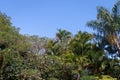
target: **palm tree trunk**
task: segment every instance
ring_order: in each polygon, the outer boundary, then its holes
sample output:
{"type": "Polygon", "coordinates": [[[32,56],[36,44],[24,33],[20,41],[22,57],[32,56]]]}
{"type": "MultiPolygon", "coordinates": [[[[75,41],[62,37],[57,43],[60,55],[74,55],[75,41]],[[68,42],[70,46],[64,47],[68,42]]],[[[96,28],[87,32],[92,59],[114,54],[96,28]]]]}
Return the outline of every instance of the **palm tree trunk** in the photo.
{"type": "Polygon", "coordinates": [[[112,37],[115,45],[116,45],[119,56],[120,54],[120,45],[118,37],[114,35],[113,37],[112,37]]]}
{"type": "Polygon", "coordinates": [[[119,40],[117,36],[118,35],[109,35],[109,39],[107,39],[111,41],[109,42],[115,45],[116,45],[119,56],[120,54],[120,45],[119,40]]]}
{"type": "Polygon", "coordinates": [[[116,44],[118,53],[120,56],[120,43],[118,42],[116,44]]]}

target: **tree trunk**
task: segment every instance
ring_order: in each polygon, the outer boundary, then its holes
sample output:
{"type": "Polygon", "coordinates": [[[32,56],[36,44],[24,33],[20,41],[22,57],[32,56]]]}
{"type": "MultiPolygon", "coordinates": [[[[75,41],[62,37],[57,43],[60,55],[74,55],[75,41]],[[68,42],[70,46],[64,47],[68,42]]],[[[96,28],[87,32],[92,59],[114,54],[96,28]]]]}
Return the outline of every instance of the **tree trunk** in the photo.
{"type": "Polygon", "coordinates": [[[120,56],[120,43],[118,42],[116,44],[118,53],[120,56]]]}
{"type": "Polygon", "coordinates": [[[117,36],[118,35],[109,35],[108,39],[111,44],[112,42],[112,46],[113,44],[116,45],[119,56],[120,54],[120,45],[119,40],[117,36]]]}

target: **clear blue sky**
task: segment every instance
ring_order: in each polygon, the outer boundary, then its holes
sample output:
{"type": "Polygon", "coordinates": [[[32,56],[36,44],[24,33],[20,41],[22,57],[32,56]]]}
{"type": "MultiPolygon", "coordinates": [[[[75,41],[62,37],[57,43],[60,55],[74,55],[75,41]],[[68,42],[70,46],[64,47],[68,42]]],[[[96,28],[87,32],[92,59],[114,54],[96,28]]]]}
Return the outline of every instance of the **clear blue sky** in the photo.
{"type": "Polygon", "coordinates": [[[41,37],[45,36],[48,37],[55,37],[55,33],[57,32],[57,29],[65,29],[73,33],[74,35],[77,31],[81,30],[82,31],[86,31],[91,32],[91,29],[87,28],[86,26],[86,22],[90,20],[94,20],[96,17],[97,12],[96,9],[97,6],[103,6],[111,10],[112,7],[116,1],[117,0],[1,0],[0,3],[0,11],[5,13],[13,19],[11,20],[14,26],[21,28],[20,33],[24,34],[37,35],[38,35],[41,37]]]}

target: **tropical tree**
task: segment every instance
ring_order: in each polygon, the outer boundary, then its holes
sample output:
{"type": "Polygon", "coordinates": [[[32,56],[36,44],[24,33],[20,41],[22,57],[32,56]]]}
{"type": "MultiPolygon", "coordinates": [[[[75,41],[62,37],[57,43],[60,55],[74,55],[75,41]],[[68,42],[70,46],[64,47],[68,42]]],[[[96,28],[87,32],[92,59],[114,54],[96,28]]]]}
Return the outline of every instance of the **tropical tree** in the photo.
{"type": "MultiPolygon", "coordinates": [[[[77,76],[77,80],[81,79],[80,78],[80,74],[82,73],[80,73],[83,69],[84,71],[84,66],[88,65],[89,63],[90,65],[90,60],[88,59],[88,55],[91,51],[92,49],[92,45],[90,41],[91,40],[93,36],[90,34],[86,32],[82,32],[80,30],[77,34],[76,33],[74,37],[73,35],[73,37],[70,41],[70,42],[68,46],[70,51],[68,51],[72,53],[70,58],[73,60],[71,60],[73,64],[74,62],[74,67],[76,67],[76,69],[72,71],[75,71],[76,72],[78,77],[77,76]]],[[[69,54],[70,56],[70,53],[69,54]]],[[[68,60],[68,57],[67,58],[68,60]]]]}
{"type": "Polygon", "coordinates": [[[55,40],[48,40],[46,43],[45,47],[46,49],[46,53],[49,54],[53,55],[58,54],[59,51],[58,51],[60,47],[57,43],[59,43],[55,40]]]}
{"type": "Polygon", "coordinates": [[[57,43],[55,44],[59,47],[58,52],[58,54],[65,53],[66,53],[67,50],[68,52],[68,45],[71,39],[72,35],[69,31],[65,30],[58,29],[58,32],[56,34],[56,39],[57,43]]]}
{"type": "Polygon", "coordinates": [[[71,33],[69,31],[65,30],[58,29],[58,32],[56,33],[56,37],[59,42],[62,42],[68,40],[70,37],[71,39],[71,33]]]}
{"type": "MultiPolygon", "coordinates": [[[[120,49],[119,40],[120,26],[120,16],[119,11],[120,1],[119,1],[113,6],[115,7],[113,7],[111,12],[105,8],[103,7],[97,7],[97,11],[98,11],[97,15],[97,19],[95,20],[90,21],[87,23],[88,27],[93,28],[93,30],[97,30],[97,34],[96,38],[100,38],[98,40],[102,41],[100,42],[104,41],[108,41],[106,42],[109,48],[110,47],[112,48],[110,49],[116,48],[120,56],[120,49]]],[[[115,52],[115,49],[114,50],[115,52]]]]}
{"type": "MultiPolygon", "coordinates": [[[[117,79],[119,76],[118,74],[120,73],[117,72],[119,68],[120,68],[118,64],[119,64],[118,60],[117,59],[119,55],[120,57],[120,45],[119,41],[120,25],[120,17],[119,10],[120,4],[120,0],[118,0],[118,1],[114,6],[112,9],[112,11],[110,11],[107,9],[103,7],[97,7],[97,11],[98,11],[97,15],[97,19],[95,20],[90,21],[87,23],[88,27],[92,28],[98,32],[94,34],[95,38],[93,40],[97,47],[101,49],[104,49],[102,50],[106,52],[104,53],[108,53],[106,54],[108,55],[104,54],[102,55],[107,55],[106,56],[102,57],[101,55],[101,59],[100,60],[100,56],[98,56],[95,60],[95,58],[97,55],[96,56],[94,55],[92,59],[93,63],[99,62],[97,63],[100,63],[96,65],[100,66],[101,64],[101,66],[98,71],[101,70],[103,70],[99,72],[103,74],[107,74],[113,76],[111,77],[115,77],[118,76],[117,79]]],[[[100,55],[101,54],[97,54],[99,55],[100,55]]],[[[91,57],[90,55],[89,58],[91,57]]]]}
{"type": "Polygon", "coordinates": [[[69,47],[70,45],[70,48],[74,54],[81,55],[81,56],[87,54],[92,47],[92,45],[90,41],[91,40],[93,36],[92,35],[87,33],[88,32],[83,32],[79,31],[70,42],[69,47]]]}

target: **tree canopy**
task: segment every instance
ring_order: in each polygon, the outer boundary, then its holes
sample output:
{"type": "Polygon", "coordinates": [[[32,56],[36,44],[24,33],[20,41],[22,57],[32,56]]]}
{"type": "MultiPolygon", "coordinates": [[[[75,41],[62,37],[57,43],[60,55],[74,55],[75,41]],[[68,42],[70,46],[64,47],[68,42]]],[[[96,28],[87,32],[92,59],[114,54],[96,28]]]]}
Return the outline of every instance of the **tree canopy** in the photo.
{"type": "Polygon", "coordinates": [[[96,20],[92,20],[87,22],[87,26],[97,31],[97,32],[93,34],[86,32],[79,31],[74,35],[70,32],[66,30],[60,29],[58,29],[55,38],[40,37],[36,35],[24,35],[19,33],[19,28],[16,27],[12,25],[10,17],[3,13],[0,13],[0,80],[120,80],[120,44],[119,40],[120,26],[120,16],[119,9],[120,1],[118,0],[113,7],[111,11],[103,7],[97,7],[97,16],[96,20]]]}

